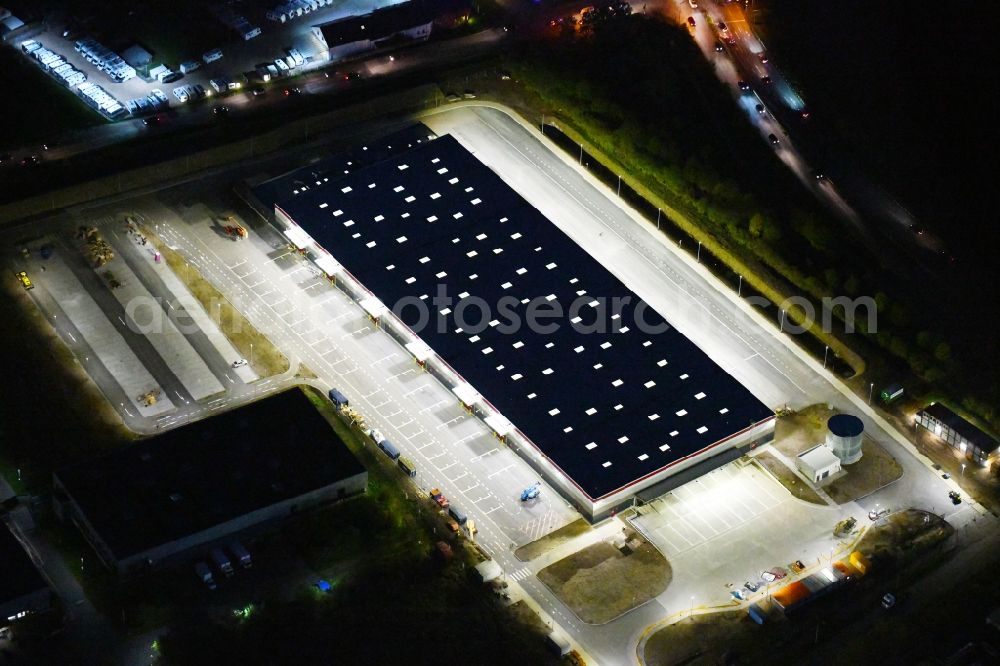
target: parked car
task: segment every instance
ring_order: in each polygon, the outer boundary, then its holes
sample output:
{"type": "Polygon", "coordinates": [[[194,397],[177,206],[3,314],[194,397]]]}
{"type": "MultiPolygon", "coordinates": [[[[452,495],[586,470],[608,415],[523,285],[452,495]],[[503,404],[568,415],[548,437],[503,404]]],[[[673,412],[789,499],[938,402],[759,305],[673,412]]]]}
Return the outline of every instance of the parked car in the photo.
{"type": "Polygon", "coordinates": [[[766,110],[762,103],[761,105],[759,103],[755,105],[755,108],[758,114],[762,115],[766,115],[766,110]]]}
{"type": "Polygon", "coordinates": [[[232,363],[232,367],[235,368],[245,367],[248,365],[248,361],[245,359],[238,359],[232,363]]]}
{"type": "Polygon", "coordinates": [[[715,51],[718,52],[722,52],[724,49],[722,42],[718,41],[716,41],[714,47],[715,51]]]}
{"type": "Polygon", "coordinates": [[[895,596],[891,593],[886,593],[881,600],[881,604],[884,609],[889,609],[896,605],[897,600],[895,596]]]}
{"type": "Polygon", "coordinates": [[[751,581],[747,581],[744,583],[744,587],[751,592],[755,592],[758,591],[760,586],[758,582],[751,581]]]}
{"type": "Polygon", "coordinates": [[[771,76],[766,75],[762,77],[761,81],[766,85],[770,85],[772,82],[771,76]]]}

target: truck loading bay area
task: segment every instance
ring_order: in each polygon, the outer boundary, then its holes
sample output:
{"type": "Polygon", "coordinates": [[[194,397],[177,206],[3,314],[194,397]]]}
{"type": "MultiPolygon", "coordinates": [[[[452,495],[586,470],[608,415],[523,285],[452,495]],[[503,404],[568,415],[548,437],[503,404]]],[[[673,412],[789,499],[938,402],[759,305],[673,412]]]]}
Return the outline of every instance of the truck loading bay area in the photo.
{"type": "MultiPolygon", "coordinates": [[[[233,174],[221,174],[87,213],[98,219],[130,211],[156,227],[159,237],[177,251],[293,363],[309,367],[317,387],[340,389],[362,415],[417,465],[416,483],[425,490],[437,486],[479,526],[479,541],[508,574],[515,572],[529,595],[600,663],[624,663],[645,626],[683,608],[716,600],[742,568],[728,567],[692,575],[694,558],[726,560],[740,556],[730,539],[763,541],[763,525],[781,532],[768,538],[788,542],[789,556],[818,558],[829,545],[809,536],[818,511],[835,523],[839,510],[815,509],[804,511],[769,478],[729,465],[650,504],[651,509],[636,524],[668,558],[677,560],[678,581],[655,601],[600,628],[582,624],[533,577],[545,558],[526,564],[513,558],[513,546],[528,543],[580,517],[549,484],[542,483],[538,499],[521,503],[519,494],[538,480],[538,473],[498,440],[484,423],[463,409],[455,395],[417,364],[410,353],[377,326],[358,305],[323,276],[321,271],[294,251],[276,229],[246,215],[237,218],[251,233],[238,243],[214,231],[212,221],[232,210],[224,196],[236,179],[233,174]],[[732,493],[703,495],[718,484],[738,489],[732,493]]],[[[669,322],[766,405],[796,408],[821,402],[862,415],[867,433],[878,433],[905,470],[900,481],[842,510],[861,517],[876,505],[936,507],[952,523],[972,519],[969,506],[944,506],[948,487],[892,433],[822,372],[822,368],[766,324],[649,226],[616,202],[614,196],[531,130],[502,110],[471,105],[434,112],[420,119],[437,134],[452,136],[657,312],[670,314],[669,322]]],[[[116,324],[120,302],[103,298],[95,307],[139,359],[147,361],[116,324]]],[[[144,364],[168,397],[188,391],[178,376],[175,382],[151,362],[144,364]]],[[[29,263],[27,269],[43,296],[49,289],[45,274],[29,263]]],[[[753,573],[751,561],[772,557],[763,546],[746,557],[746,577],[753,573]]],[[[52,299],[65,304],[90,292],[79,289],[52,299]]],[[[63,314],[39,302],[59,328],[63,314]]],[[[71,346],[79,357],[90,349],[71,346]]],[[[85,366],[92,376],[103,366],[85,366]]],[[[220,385],[239,386],[222,377],[220,385]]]]}

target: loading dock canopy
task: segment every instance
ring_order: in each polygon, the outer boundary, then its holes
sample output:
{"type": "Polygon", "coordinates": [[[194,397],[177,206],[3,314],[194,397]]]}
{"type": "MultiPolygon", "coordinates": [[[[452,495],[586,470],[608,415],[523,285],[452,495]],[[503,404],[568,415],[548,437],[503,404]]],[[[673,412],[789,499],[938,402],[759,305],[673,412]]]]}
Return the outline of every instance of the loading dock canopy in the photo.
{"type": "Polygon", "coordinates": [[[490,415],[484,419],[487,425],[496,432],[498,436],[503,437],[513,431],[513,426],[509,420],[500,415],[490,415]]]}
{"type": "Polygon", "coordinates": [[[370,297],[362,300],[359,303],[366,313],[372,317],[378,319],[385,315],[388,309],[380,300],[374,297],[370,297]]]}
{"type": "Polygon", "coordinates": [[[298,227],[292,227],[284,231],[287,238],[299,249],[304,249],[308,247],[312,244],[312,238],[304,231],[298,227]]]}
{"type": "Polygon", "coordinates": [[[481,399],[481,395],[468,383],[462,383],[452,389],[452,391],[464,405],[472,406],[481,399]]]}
{"type": "Polygon", "coordinates": [[[405,347],[408,352],[419,362],[424,362],[435,354],[433,351],[425,342],[418,340],[406,344],[405,347]]]}
{"type": "Polygon", "coordinates": [[[342,267],[340,263],[335,260],[332,256],[324,254],[317,258],[314,263],[328,276],[334,276],[338,274],[342,271],[342,267]]]}

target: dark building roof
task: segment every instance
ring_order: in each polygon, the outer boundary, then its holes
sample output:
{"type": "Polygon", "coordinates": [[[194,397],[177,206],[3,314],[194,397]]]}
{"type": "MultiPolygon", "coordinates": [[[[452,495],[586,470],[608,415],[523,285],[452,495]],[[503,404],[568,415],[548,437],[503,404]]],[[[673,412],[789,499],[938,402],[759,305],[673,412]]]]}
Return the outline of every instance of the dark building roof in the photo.
{"type": "Polygon", "coordinates": [[[832,416],[828,420],[828,428],[832,434],[841,437],[854,437],[862,434],[864,427],[863,422],[856,416],[848,414],[837,414],[832,416]]]}
{"type": "Polygon", "coordinates": [[[390,38],[403,31],[432,22],[440,11],[435,2],[423,2],[419,0],[413,0],[378,9],[362,16],[352,16],[336,20],[318,26],[329,49],[346,44],[365,40],[378,41],[390,38]]]}
{"type": "Polygon", "coordinates": [[[20,543],[4,524],[0,524],[0,603],[11,601],[45,588],[47,585],[20,543]]]}
{"type": "Polygon", "coordinates": [[[150,64],[152,60],[152,55],[144,48],[136,44],[131,46],[124,50],[121,54],[122,59],[134,68],[143,68],[150,64]]]}
{"type": "Polygon", "coordinates": [[[174,430],[103,457],[58,471],[56,476],[116,557],[121,559],[226,522],[243,515],[307,493],[361,473],[365,470],[300,390],[293,389],[248,405],[174,430]]]}
{"type": "Polygon", "coordinates": [[[419,144],[435,137],[434,132],[422,124],[415,124],[399,131],[351,148],[311,164],[253,186],[253,193],[263,205],[272,210],[276,203],[323,184],[407,150],[419,144]]]}
{"type": "MultiPolygon", "coordinates": [[[[650,327],[666,323],[620,281],[451,137],[444,136],[377,164],[302,192],[279,206],[389,308],[406,299],[429,303],[432,321],[416,333],[505,416],[592,499],[597,499],[707,449],[774,414],[675,328],[649,335],[635,322],[639,313],[650,327]],[[525,325],[513,332],[498,324],[462,329],[456,322],[457,302],[470,303],[481,298],[497,316],[500,300],[512,301],[512,309],[524,322],[528,299],[540,299],[567,312],[553,333],[533,332],[525,325]],[[595,321],[600,311],[589,304],[597,298],[622,298],[619,318],[605,314],[606,331],[584,332],[583,327],[595,321]],[[456,303],[438,309],[431,301],[443,284],[456,303]],[[573,323],[576,305],[581,320],[573,323]]],[[[479,323],[478,308],[466,309],[466,322],[479,323]]],[[[407,324],[414,324],[414,307],[399,311],[407,324]]]]}
{"type": "Polygon", "coordinates": [[[935,403],[927,407],[923,411],[939,421],[980,449],[985,452],[990,452],[998,447],[997,441],[941,403],[935,403]]]}

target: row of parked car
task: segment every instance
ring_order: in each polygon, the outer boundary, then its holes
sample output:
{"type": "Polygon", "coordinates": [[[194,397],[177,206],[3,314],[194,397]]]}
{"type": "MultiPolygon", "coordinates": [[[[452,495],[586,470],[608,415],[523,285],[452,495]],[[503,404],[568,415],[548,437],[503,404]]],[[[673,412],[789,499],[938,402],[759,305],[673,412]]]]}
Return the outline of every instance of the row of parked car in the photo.
{"type": "Polygon", "coordinates": [[[209,553],[209,560],[212,565],[211,569],[205,561],[198,561],[194,567],[195,573],[199,580],[211,590],[215,590],[218,586],[213,575],[213,570],[222,578],[232,577],[235,573],[235,569],[232,563],[234,559],[244,570],[252,567],[252,559],[248,550],[238,541],[232,541],[226,547],[225,551],[220,547],[213,548],[209,553]],[[228,556],[232,556],[233,560],[228,556]]]}

